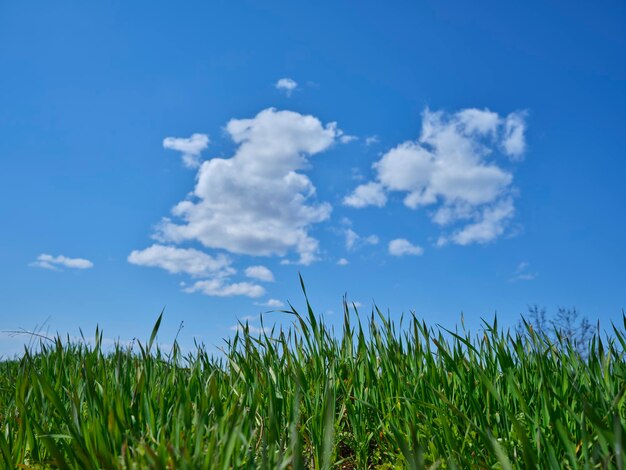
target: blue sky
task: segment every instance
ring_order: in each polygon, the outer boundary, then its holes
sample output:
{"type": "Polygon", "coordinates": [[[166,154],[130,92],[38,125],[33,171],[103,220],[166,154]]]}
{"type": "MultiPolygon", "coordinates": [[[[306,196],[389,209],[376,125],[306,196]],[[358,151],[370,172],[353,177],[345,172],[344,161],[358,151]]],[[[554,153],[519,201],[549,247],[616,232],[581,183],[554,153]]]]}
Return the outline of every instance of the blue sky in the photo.
{"type": "MultiPolygon", "coordinates": [[[[185,325],[179,340],[188,348],[196,338],[212,347],[231,334],[238,317],[258,326],[258,313],[282,302],[302,306],[297,272],[303,273],[314,308],[338,324],[343,293],[369,311],[373,301],[394,318],[412,310],[432,324],[455,325],[462,314],[471,328],[497,312],[502,323],[512,325],[530,303],[553,310],[570,305],[605,326],[619,318],[625,305],[626,97],[626,8],[623,2],[212,2],[165,2],[3,2],[0,6],[0,159],[1,330],[31,329],[44,323],[50,331],[75,336],[100,324],[108,338],[146,337],[159,311],[166,306],[161,342],[171,341],[181,320],[185,325]]],[[[1,333],[0,354],[18,353],[25,339],[1,333]]],[[[272,314],[265,321],[289,321],[284,315],[272,314]]]]}

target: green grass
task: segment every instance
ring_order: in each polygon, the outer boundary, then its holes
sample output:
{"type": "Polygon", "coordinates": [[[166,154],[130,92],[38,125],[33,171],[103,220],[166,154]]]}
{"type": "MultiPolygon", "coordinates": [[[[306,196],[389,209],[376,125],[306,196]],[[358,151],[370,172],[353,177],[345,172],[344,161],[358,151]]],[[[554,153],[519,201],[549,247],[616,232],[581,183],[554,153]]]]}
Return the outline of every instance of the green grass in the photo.
{"type": "Polygon", "coordinates": [[[624,356],[626,336],[621,326],[604,338],[595,335],[584,358],[564,337],[554,342],[526,327],[524,334],[505,332],[486,322],[479,336],[431,328],[412,315],[399,326],[376,310],[371,316],[360,317],[346,305],[342,332],[335,334],[309,309],[304,314],[292,309],[293,327],[252,335],[245,327],[227,342],[224,356],[215,359],[202,348],[184,356],[177,346],[165,353],[155,343],[160,317],[148,342],[133,349],[119,345],[107,353],[102,346],[102,332],[97,332],[94,346],[56,339],[17,360],[0,362],[0,468],[155,468],[160,469],[301,468],[624,468],[626,368],[624,356]]]}

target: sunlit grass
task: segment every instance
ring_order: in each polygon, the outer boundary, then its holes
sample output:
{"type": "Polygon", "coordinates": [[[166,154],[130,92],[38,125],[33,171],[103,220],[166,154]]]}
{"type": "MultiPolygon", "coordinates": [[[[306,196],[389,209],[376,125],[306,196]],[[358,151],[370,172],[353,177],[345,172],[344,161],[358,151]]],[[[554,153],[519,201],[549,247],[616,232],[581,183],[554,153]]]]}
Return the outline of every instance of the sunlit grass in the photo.
{"type": "Polygon", "coordinates": [[[343,331],[335,335],[312,311],[307,301],[308,312],[300,313],[292,308],[293,326],[253,335],[244,325],[227,344],[223,357],[212,357],[201,347],[185,356],[175,344],[171,351],[162,351],[155,342],[161,316],[148,342],[133,349],[120,345],[105,353],[100,330],[93,345],[56,339],[17,360],[0,362],[0,468],[157,468],[206,469],[253,468],[624,468],[626,405],[625,329],[614,327],[610,336],[594,335],[583,358],[565,337],[553,342],[527,325],[524,333],[501,331],[495,322],[485,324],[479,335],[433,329],[414,316],[405,317],[402,324],[395,324],[377,310],[364,317],[345,304],[343,331]]]}

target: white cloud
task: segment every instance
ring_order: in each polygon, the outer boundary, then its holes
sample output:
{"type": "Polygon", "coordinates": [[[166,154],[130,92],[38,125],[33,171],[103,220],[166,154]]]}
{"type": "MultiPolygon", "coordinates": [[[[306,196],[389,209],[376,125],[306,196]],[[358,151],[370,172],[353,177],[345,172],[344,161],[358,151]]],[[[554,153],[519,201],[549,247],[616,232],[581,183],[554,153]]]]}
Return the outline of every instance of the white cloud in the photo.
{"type": "Polygon", "coordinates": [[[243,324],[232,325],[230,330],[234,331],[243,332],[246,326],[251,335],[259,335],[263,333],[269,334],[271,332],[271,328],[267,327],[261,327],[253,325],[246,321],[244,321],[243,324]]]}
{"type": "Polygon", "coordinates": [[[377,135],[373,135],[365,138],[365,144],[368,146],[376,144],[380,142],[380,140],[378,136],[377,135]]]}
{"type": "Polygon", "coordinates": [[[358,137],[353,135],[350,135],[344,134],[339,137],[339,141],[343,144],[347,144],[354,141],[358,140],[358,137]]]}
{"type": "Polygon", "coordinates": [[[247,296],[253,298],[262,297],[265,293],[265,289],[261,286],[249,282],[227,283],[224,279],[217,278],[213,279],[203,280],[196,282],[191,286],[184,289],[184,292],[189,293],[199,292],[208,296],[226,297],[237,296],[247,296]]]}
{"type": "Polygon", "coordinates": [[[189,240],[195,240],[210,248],[223,249],[233,253],[260,256],[285,256],[292,250],[299,254],[299,264],[309,264],[318,258],[318,241],[308,234],[309,226],[328,219],[331,211],[330,204],[313,202],[316,189],[308,177],[298,171],[309,168],[309,157],[328,149],[340,134],[334,122],[324,126],[316,117],[289,111],[278,111],[269,107],[251,119],[233,119],[226,125],[226,131],[238,146],[232,158],[216,158],[203,162],[198,171],[196,186],[191,196],[174,207],[172,213],[179,221],[163,219],[155,235],[158,240],[178,243],[189,240]]]}
{"type": "Polygon", "coordinates": [[[351,168],[351,178],[356,181],[361,181],[365,179],[365,178],[358,167],[355,167],[351,168]]]}
{"type": "Polygon", "coordinates": [[[474,108],[468,108],[460,111],[456,113],[456,118],[458,122],[463,128],[465,134],[470,135],[494,135],[500,123],[500,118],[498,114],[485,109],[486,110],[481,110],[474,108]]]}
{"type": "Polygon", "coordinates": [[[361,240],[364,244],[369,245],[375,245],[379,243],[379,239],[378,236],[374,235],[370,235],[366,237],[363,237],[361,240]]]}
{"type": "Polygon", "coordinates": [[[273,308],[279,308],[284,306],[284,304],[281,300],[271,298],[265,302],[255,302],[255,305],[263,306],[273,308]]]}
{"type": "Polygon", "coordinates": [[[136,265],[161,268],[173,274],[185,273],[195,277],[206,276],[227,276],[235,273],[235,271],[231,266],[231,262],[230,258],[222,254],[213,257],[205,253],[195,249],[185,249],[155,244],[143,250],[133,250],[128,257],[128,262],[136,265]]]}
{"type": "Polygon", "coordinates": [[[346,239],[345,243],[346,249],[350,250],[358,248],[363,246],[370,245],[375,245],[379,243],[379,239],[376,235],[372,235],[365,237],[358,235],[354,230],[350,229],[346,229],[344,232],[346,239]]]}
{"type": "MultiPolygon", "coordinates": [[[[231,282],[230,277],[237,272],[231,265],[232,261],[229,257],[223,254],[212,256],[195,249],[186,249],[155,244],[143,250],[134,250],[128,257],[129,262],[136,265],[161,268],[173,274],[184,273],[196,278],[201,277],[208,278],[195,281],[190,285],[184,282],[179,283],[184,293],[192,293],[197,292],[210,296],[224,297],[237,296],[259,297],[265,294],[265,290],[262,286],[248,282],[231,282]]],[[[262,266],[251,266],[245,270],[245,274],[249,277],[265,280],[273,280],[273,275],[268,269],[262,266]]]]}
{"type": "Polygon", "coordinates": [[[336,264],[340,266],[346,266],[350,263],[349,262],[346,258],[342,258],[338,260],[336,264]]]}
{"type": "Polygon", "coordinates": [[[525,133],[525,113],[521,112],[515,112],[517,113],[512,113],[507,116],[505,126],[505,134],[503,144],[505,152],[513,159],[517,160],[521,159],[526,148],[524,133],[525,133]]]}
{"type": "Polygon", "coordinates": [[[261,265],[251,266],[245,269],[245,274],[247,277],[257,279],[261,281],[270,282],[274,282],[274,277],[272,272],[266,267],[261,265]]]}
{"type": "Polygon", "coordinates": [[[356,232],[355,233],[352,229],[348,229],[346,230],[345,231],[345,236],[346,238],[345,245],[348,250],[352,249],[356,241],[360,239],[360,238],[356,232]]]}
{"type": "Polygon", "coordinates": [[[437,206],[431,216],[434,223],[444,226],[460,222],[468,224],[451,235],[441,235],[439,245],[451,241],[458,244],[483,243],[493,240],[503,233],[507,223],[514,216],[512,173],[498,164],[493,151],[499,149],[513,160],[520,160],[525,147],[525,128],[524,113],[513,113],[504,118],[489,110],[467,109],[455,113],[433,112],[427,109],[423,114],[421,134],[417,141],[407,141],[386,152],[373,166],[376,173],[376,180],[360,185],[344,199],[344,204],[359,208],[369,206],[384,206],[389,192],[404,192],[404,205],[411,209],[429,206],[437,206]]]}
{"type": "Polygon", "coordinates": [[[514,206],[511,198],[507,198],[491,206],[487,206],[475,216],[476,221],[467,225],[450,236],[444,236],[440,237],[437,243],[440,246],[444,245],[451,241],[460,245],[466,245],[474,243],[486,243],[495,239],[504,232],[506,224],[514,215],[514,206]]]}
{"type": "Polygon", "coordinates": [[[200,155],[208,146],[209,142],[209,138],[206,134],[194,133],[190,138],[184,138],[168,137],[163,140],[163,148],[174,150],[181,152],[184,165],[188,168],[196,168],[200,166],[200,155]]]}
{"type": "Polygon", "coordinates": [[[275,87],[276,89],[281,90],[285,92],[287,96],[291,96],[292,92],[299,86],[296,81],[290,78],[281,78],[276,82],[275,87]]]}
{"type": "Polygon", "coordinates": [[[536,279],[537,274],[529,271],[530,265],[529,263],[524,261],[524,262],[519,263],[512,276],[509,280],[509,282],[526,281],[530,281],[536,279]]]}
{"type": "Polygon", "coordinates": [[[423,254],[423,250],[420,246],[414,245],[405,239],[395,239],[390,242],[388,248],[391,255],[399,257],[409,255],[419,256],[423,254]]]}
{"type": "Polygon", "coordinates": [[[355,189],[353,193],[345,197],[343,201],[344,205],[356,208],[362,208],[368,206],[372,206],[383,207],[387,201],[387,197],[382,184],[375,182],[370,182],[359,186],[355,189]]]}
{"type": "Polygon", "coordinates": [[[42,268],[44,269],[57,270],[61,267],[80,269],[87,269],[91,268],[95,265],[89,260],[81,258],[70,258],[63,255],[54,256],[47,254],[40,254],[35,261],[29,264],[29,266],[42,268]]]}

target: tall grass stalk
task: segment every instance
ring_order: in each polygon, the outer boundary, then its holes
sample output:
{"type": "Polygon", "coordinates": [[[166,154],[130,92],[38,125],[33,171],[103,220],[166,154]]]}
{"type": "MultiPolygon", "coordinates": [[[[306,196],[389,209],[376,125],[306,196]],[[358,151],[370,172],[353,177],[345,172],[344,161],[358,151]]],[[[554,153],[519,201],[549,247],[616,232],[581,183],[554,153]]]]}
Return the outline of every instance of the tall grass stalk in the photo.
{"type": "Polygon", "coordinates": [[[609,336],[593,335],[585,358],[564,337],[553,341],[526,325],[525,331],[512,333],[498,329],[497,322],[485,323],[480,336],[431,328],[412,314],[401,328],[377,309],[365,318],[344,302],[343,331],[337,336],[316,316],[308,302],[304,315],[292,307],[285,313],[293,316],[293,326],[252,334],[246,323],[226,344],[224,358],[213,357],[202,347],[184,355],[176,344],[167,354],[156,344],[160,315],[148,342],[133,349],[119,344],[106,353],[102,345],[102,331],[97,331],[94,345],[69,341],[42,342],[37,352],[27,350],[21,358],[0,363],[0,468],[167,469],[235,469],[278,468],[284,469],[377,468],[624,468],[626,440],[626,366],[624,361],[626,321],[609,336]]]}

